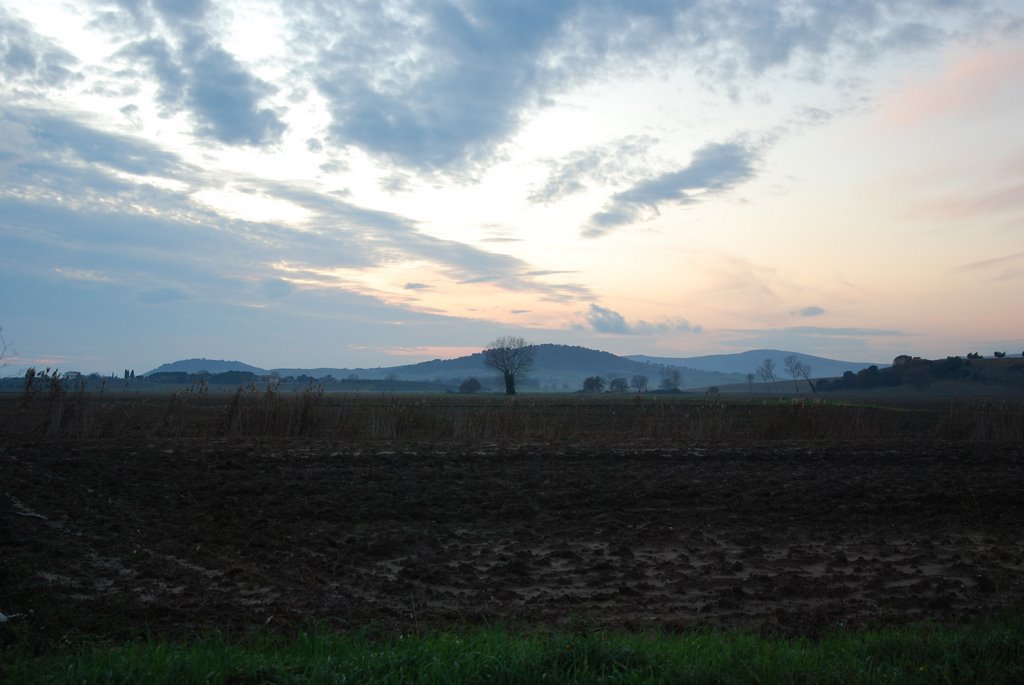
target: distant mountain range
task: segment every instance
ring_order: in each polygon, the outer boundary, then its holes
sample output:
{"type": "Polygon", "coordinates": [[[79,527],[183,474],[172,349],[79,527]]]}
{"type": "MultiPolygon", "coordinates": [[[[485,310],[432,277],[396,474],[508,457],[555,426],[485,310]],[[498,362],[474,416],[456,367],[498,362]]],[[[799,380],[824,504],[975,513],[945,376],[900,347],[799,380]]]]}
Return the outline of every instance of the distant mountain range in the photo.
{"type": "Polygon", "coordinates": [[[234,371],[250,372],[259,375],[269,375],[269,371],[239,361],[217,360],[210,360],[203,358],[194,358],[164,364],[143,375],[147,376],[158,373],[171,373],[176,372],[195,373],[206,372],[212,374],[217,374],[234,371]]]}
{"type": "Polygon", "coordinates": [[[799,353],[768,349],[760,349],[739,353],[680,358],[668,357],[654,357],[643,355],[627,355],[628,359],[654,364],[675,365],[728,374],[739,373],[745,375],[753,372],[762,365],[765,359],[772,359],[776,367],[776,374],[781,377],[785,376],[785,358],[793,354],[804,364],[812,368],[811,377],[815,378],[840,376],[847,370],[855,372],[875,364],[881,368],[890,365],[879,363],[842,361],[799,353]]]}
{"type": "MultiPolygon", "coordinates": [[[[636,375],[647,376],[651,388],[658,387],[663,367],[681,368],[684,389],[747,382],[747,374],[752,373],[769,357],[776,363],[776,375],[781,379],[786,377],[783,359],[792,354],[811,367],[813,378],[840,376],[847,370],[855,372],[872,364],[861,362],[847,362],[777,350],[753,350],[744,353],[683,358],[647,356],[643,355],[619,356],[606,352],[575,346],[543,344],[534,346],[534,364],[521,379],[520,386],[524,389],[576,390],[580,387],[584,378],[591,376],[631,378],[636,375]]],[[[484,382],[501,375],[484,365],[482,352],[449,360],[435,360],[409,365],[372,368],[289,368],[263,369],[237,361],[190,359],[164,364],[144,375],[165,372],[207,373],[215,374],[230,371],[244,371],[262,375],[322,378],[329,375],[336,379],[435,381],[456,383],[473,376],[484,382]]]]}

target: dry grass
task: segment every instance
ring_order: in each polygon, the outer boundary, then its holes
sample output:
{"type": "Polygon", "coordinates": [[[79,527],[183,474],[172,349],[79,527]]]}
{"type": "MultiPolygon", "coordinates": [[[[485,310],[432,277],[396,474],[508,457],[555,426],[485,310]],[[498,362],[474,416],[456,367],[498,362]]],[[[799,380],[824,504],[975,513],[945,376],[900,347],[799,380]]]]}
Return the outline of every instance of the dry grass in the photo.
{"type": "Polygon", "coordinates": [[[945,405],[874,406],[803,400],[724,400],[714,395],[703,398],[542,396],[376,395],[330,395],[314,382],[300,392],[281,393],[274,385],[241,387],[231,396],[210,396],[202,385],[168,395],[138,395],[84,391],[51,380],[42,387],[27,388],[21,396],[0,396],[0,438],[101,439],[136,437],[304,437],[353,440],[424,440],[450,442],[495,441],[580,441],[610,443],[693,441],[918,439],[1024,442],[1024,403],[1007,401],[955,401],[945,405]]]}

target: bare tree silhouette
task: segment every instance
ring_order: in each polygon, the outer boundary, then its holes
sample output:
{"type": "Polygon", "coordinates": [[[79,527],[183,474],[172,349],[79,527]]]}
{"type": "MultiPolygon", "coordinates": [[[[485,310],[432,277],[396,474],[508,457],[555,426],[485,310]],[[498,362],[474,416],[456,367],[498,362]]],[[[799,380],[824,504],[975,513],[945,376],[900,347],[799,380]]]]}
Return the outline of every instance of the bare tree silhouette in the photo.
{"type": "MultiPolygon", "coordinates": [[[[7,341],[3,334],[3,327],[0,325],[0,362],[9,356],[18,354],[13,348],[13,343],[7,341]]],[[[0,367],[7,365],[5,363],[0,363],[0,367]]]]}
{"type": "Polygon", "coordinates": [[[756,371],[757,375],[761,377],[765,384],[774,392],[776,379],[774,372],[775,366],[775,362],[770,358],[766,358],[762,363],[762,364],[756,371]]]}
{"type": "Polygon", "coordinates": [[[504,378],[506,394],[511,395],[516,395],[515,379],[519,373],[528,369],[533,361],[533,346],[529,344],[521,337],[503,336],[490,343],[488,348],[483,351],[484,365],[502,372],[504,378]]]}

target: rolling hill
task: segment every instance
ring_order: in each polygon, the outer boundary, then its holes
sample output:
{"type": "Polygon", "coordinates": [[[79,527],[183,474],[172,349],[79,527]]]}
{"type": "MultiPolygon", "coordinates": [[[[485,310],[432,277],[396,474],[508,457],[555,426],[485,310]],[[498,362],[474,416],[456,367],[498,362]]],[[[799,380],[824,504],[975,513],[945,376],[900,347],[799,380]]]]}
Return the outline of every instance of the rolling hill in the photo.
{"type": "Polygon", "coordinates": [[[886,363],[856,362],[835,360],[801,353],[768,349],[760,349],[739,353],[680,358],[668,357],[654,357],[642,355],[628,355],[628,359],[656,364],[683,366],[704,371],[731,374],[740,374],[745,377],[749,373],[754,373],[767,357],[772,359],[776,366],[775,373],[781,378],[786,376],[784,360],[788,355],[795,355],[799,360],[812,368],[811,378],[820,378],[841,376],[846,370],[855,372],[873,365],[883,368],[890,365],[886,363]]]}
{"type": "MultiPolygon", "coordinates": [[[[746,383],[746,374],[753,372],[766,357],[776,360],[776,374],[784,378],[784,357],[792,353],[775,350],[755,350],[737,354],[682,358],[654,357],[639,355],[626,357],[578,346],[539,344],[534,347],[534,365],[519,379],[522,389],[575,390],[580,388],[585,377],[592,376],[631,378],[636,375],[647,375],[650,388],[658,387],[663,367],[672,366],[682,369],[682,389],[741,383],[746,383]]],[[[438,359],[409,365],[372,368],[279,368],[267,370],[237,361],[190,359],[162,365],[145,375],[158,372],[221,373],[228,371],[246,371],[259,375],[269,375],[322,378],[329,375],[336,379],[356,378],[370,380],[438,381],[455,384],[467,378],[476,377],[487,385],[499,377],[498,373],[484,365],[482,352],[447,360],[438,359]]],[[[799,359],[812,367],[814,377],[838,376],[847,370],[856,371],[871,365],[863,362],[845,362],[797,353],[799,359]]]]}
{"type": "Polygon", "coordinates": [[[217,374],[232,371],[250,372],[259,375],[268,375],[270,371],[246,364],[239,361],[217,360],[211,360],[203,358],[195,358],[166,363],[144,374],[146,376],[158,373],[178,373],[183,372],[191,374],[205,372],[212,374],[217,374]]]}
{"type": "MultiPolygon", "coordinates": [[[[550,344],[534,345],[534,363],[522,379],[521,385],[525,390],[531,387],[558,390],[577,390],[585,377],[598,375],[603,377],[617,376],[629,379],[634,375],[648,375],[650,387],[657,387],[661,365],[633,360],[606,352],[582,347],[550,344]]],[[[482,380],[500,375],[484,365],[482,352],[450,360],[435,360],[406,366],[354,371],[361,377],[385,377],[389,375],[408,380],[457,380],[475,376],[482,380]]],[[[683,387],[692,387],[740,382],[743,378],[732,374],[725,374],[694,369],[683,369],[683,387]]]]}

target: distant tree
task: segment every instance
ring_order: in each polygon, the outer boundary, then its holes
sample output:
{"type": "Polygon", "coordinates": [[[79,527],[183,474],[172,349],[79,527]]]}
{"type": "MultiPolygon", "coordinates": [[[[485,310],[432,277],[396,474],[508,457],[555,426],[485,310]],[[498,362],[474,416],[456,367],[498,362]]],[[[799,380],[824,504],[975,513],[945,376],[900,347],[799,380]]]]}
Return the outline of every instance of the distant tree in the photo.
{"type": "Polygon", "coordinates": [[[483,351],[484,365],[502,373],[505,387],[506,395],[516,395],[516,376],[530,367],[533,361],[533,346],[528,344],[522,337],[502,336],[493,341],[488,348],[483,351]]]}
{"type": "Polygon", "coordinates": [[[1001,351],[997,351],[993,353],[996,358],[1004,358],[1006,357],[1006,353],[1005,351],[999,352],[1001,351]]]}
{"type": "Polygon", "coordinates": [[[678,390],[682,384],[683,378],[682,370],[679,367],[671,366],[662,367],[660,372],[661,378],[659,386],[661,390],[669,391],[678,390]]]}
{"type": "Polygon", "coordinates": [[[642,393],[646,391],[648,386],[648,376],[641,374],[637,374],[632,376],[630,383],[631,387],[635,389],[638,393],[642,393]]]}
{"type": "Polygon", "coordinates": [[[614,377],[609,384],[609,391],[616,393],[620,393],[627,392],[629,387],[627,380],[622,377],[614,377]]]}
{"type": "Polygon", "coordinates": [[[950,356],[943,360],[932,361],[924,360],[917,360],[917,363],[922,363],[930,366],[935,376],[939,378],[956,378],[961,377],[967,373],[964,368],[965,364],[964,360],[958,356],[950,356]]]}
{"type": "Polygon", "coordinates": [[[860,389],[876,387],[882,385],[898,385],[900,382],[900,377],[895,374],[891,377],[883,375],[877,365],[871,365],[862,369],[855,374],[854,379],[853,386],[860,389]]]}
{"type": "Polygon", "coordinates": [[[799,392],[799,386],[797,381],[799,374],[800,361],[796,355],[789,355],[784,358],[784,365],[787,371],[792,377],[794,384],[795,392],[799,392]]]}
{"type": "Polygon", "coordinates": [[[591,376],[584,379],[582,388],[584,392],[593,393],[601,393],[604,389],[605,381],[603,377],[599,376],[591,376]]]}
{"type": "Polygon", "coordinates": [[[917,364],[907,369],[903,374],[902,378],[903,382],[915,388],[920,392],[934,381],[934,377],[932,371],[929,365],[925,364],[917,364]]]}
{"type": "Polygon", "coordinates": [[[469,394],[475,393],[481,390],[482,386],[479,380],[476,377],[467,379],[460,384],[459,388],[459,392],[469,394]]]}
{"type": "MultiPolygon", "coordinates": [[[[17,353],[12,347],[12,343],[8,342],[3,335],[3,328],[0,326],[0,363],[7,357],[12,355],[16,355],[17,353]]],[[[7,364],[0,364],[1,367],[7,364]]]]}
{"type": "Polygon", "coordinates": [[[754,373],[749,373],[745,375],[748,382],[748,391],[752,393],[753,389],[753,383],[756,377],[754,373]]]}
{"type": "Polygon", "coordinates": [[[909,365],[914,359],[911,355],[901,354],[894,358],[892,365],[894,368],[898,368],[903,367],[909,365]]]}
{"type": "Polygon", "coordinates": [[[36,381],[40,376],[34,367],[30,367],[26,370],[23,382],[23,398],[26,400],[33,396],[36,389],[36,381]]]}
{"type": "Polygon", "coordinates": [[[774,392],[776,379],[774,372],[775,366],[775,362],[770,358],[766,358],[761,365],[756,371],[757,374],[770,389],[774,392]]]}
{"type": "Polygon", "coordinates": [[[798,378],[802,378],[806,381],[813,392],[816,392],[814,384],[810,379],[811,367],[799,360],[796,355],[789,355],[784,360],[787,371],[792,376],[796,391],[799,392],[799,387],[797,381],[798,378]]]}
{"type": "Polygon", "coordinates": [[[148,380],[155,383],[164,383],[185,384],[189,382],[189,374],[185,372],[158,372],[150,375],[148,380]]]}

